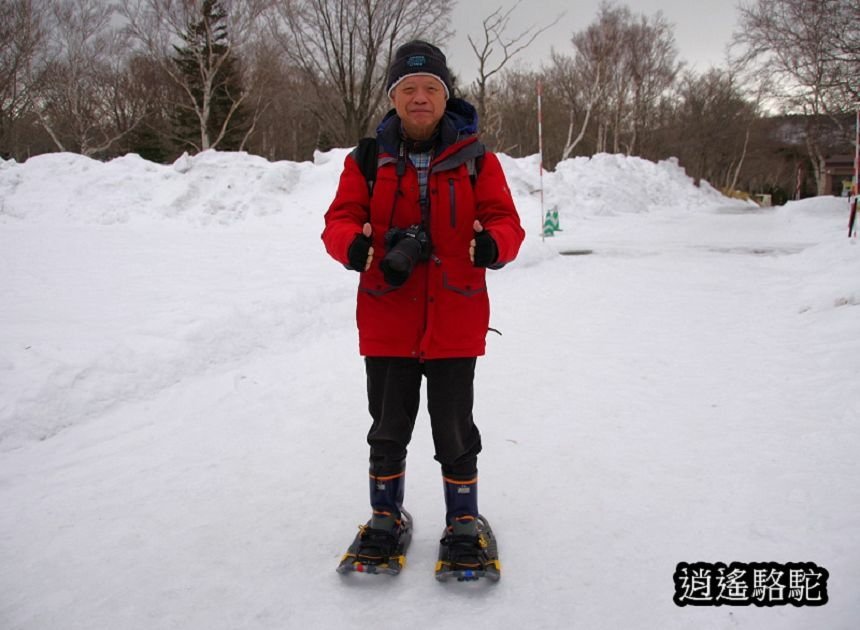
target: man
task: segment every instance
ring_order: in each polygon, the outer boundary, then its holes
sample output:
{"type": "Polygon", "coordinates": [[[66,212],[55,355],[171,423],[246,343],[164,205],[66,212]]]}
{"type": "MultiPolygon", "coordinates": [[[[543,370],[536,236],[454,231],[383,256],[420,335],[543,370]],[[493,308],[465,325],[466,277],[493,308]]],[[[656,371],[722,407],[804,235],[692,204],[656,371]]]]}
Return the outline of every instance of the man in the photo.
{"type": "Polygon", "coordinates": [[[365,357],[369,409],[373,422],[369,432],[371,521],[361,531],[352,563],[380,564],[395,556],[411,526],[403,507],[405,460],[418,409],[421,380],[426,376],[428,405],[437,460],[441,465],[445,488],[447,545],[462,550],[461,558],[475,560],[485,522],[479,516],[477,502],[477,457],[482,444],[472,416],[475,358],[484,354],[489,322],[489,303],[485,281],[486,268],[499,268],[514,259],[525,236],[498,159],[477,141],[477,114],[469,102],[451,97],[451,82],[445,56],[436,46],[415,40],[398,48],[388,73],[387,90],[393,107],[376,129],[375,176],[369,179],[358,149],[346,158],[336,196],[325,216],[323,239],[329,255],[360,274],[357,310],[360,352],[365,357]]]}

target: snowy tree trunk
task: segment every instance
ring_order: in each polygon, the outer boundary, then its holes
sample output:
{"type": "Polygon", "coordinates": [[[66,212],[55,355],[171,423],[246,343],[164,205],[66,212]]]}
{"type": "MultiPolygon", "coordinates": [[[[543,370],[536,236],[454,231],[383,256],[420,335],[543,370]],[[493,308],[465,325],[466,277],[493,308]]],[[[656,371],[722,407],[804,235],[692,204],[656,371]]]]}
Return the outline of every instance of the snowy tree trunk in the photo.
{"type": "Polygon", "coordinates": [[[746,131],[745,139],[741,155],[737,165],[734,171],[733,177],[729,187],[733,190],[736,188],[737,183],[740,173],[743,164],[747,153],[748,146],[750,135],[750,127],[748,127],[746,131]]]}

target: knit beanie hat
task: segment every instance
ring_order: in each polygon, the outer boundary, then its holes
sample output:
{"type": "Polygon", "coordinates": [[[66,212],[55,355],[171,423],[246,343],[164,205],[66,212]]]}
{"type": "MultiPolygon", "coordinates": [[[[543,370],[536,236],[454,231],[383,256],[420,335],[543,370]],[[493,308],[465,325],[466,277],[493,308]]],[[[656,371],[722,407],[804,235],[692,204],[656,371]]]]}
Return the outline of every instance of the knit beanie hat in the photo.
{"type": "Polygon", "coordinates": [[[445,54],[437,47],[424,41],[414,40],[403,45],[397,49],[388,72],[387,93],[390,97],[394,89],[402,80],[411,75],[426,75],[435,77],[445,86],[446,98],[450,98],[451,86],[450,74],[447,66],[445,54]]]}

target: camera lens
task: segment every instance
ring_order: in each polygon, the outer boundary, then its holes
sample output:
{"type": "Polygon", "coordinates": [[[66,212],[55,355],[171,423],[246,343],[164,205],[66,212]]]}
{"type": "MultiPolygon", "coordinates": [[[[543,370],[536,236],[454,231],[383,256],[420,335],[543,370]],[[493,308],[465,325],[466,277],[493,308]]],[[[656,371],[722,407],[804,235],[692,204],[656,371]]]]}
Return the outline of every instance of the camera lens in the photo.
{"type": "Polygon", "coordinates": [[[387,283],[393,286],[400,286],[407,280],[421,254],[421,243],[415,238],[402,238],[384,257],[381,264],[383,275],[387,283]]]}

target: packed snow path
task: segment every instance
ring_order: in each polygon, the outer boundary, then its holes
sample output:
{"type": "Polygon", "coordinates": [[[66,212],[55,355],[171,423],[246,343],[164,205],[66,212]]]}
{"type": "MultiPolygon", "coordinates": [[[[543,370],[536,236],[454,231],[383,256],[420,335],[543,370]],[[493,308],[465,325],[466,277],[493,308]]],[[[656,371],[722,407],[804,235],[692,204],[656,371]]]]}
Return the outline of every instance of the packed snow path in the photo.
{"type": "MultiPolygon", "coordinates": [[[[532,233],[521,261],[489,277],[495,334],[478,368],[476,420],[482,431],[481,506],[499,535],[504,575],[499,585],[439,585],[431,577],[445,509],[425,411],[419,416],[408,465],[407,502],[417,524],[407,567],[397,579],[337,575],[333,568],[367,512],[365,383],[353,324],[355,277],[325,257],[318,236],[329,187],[293,201],[302,212],[203,226],[162,219],[106,225],[28,220],[13,212],[0,223],[0,350],[0,627],[13,629],[82,628],[339,628],[368,623],[385,628],[437,628],[455,624],[534,628],[853,628],[860,613],[860,495],[857,310],[858,249],[841,236],[842,216],[834,200],[757,213],[736,206],[583,217],[562,213],[564,232],[543,245],[532,233]],[[830,570],[830,603],[822,608],[677,608],[672,601],[675,565],[697,561],[811,561],[830,570]],[[554,250],[594,250],[589,256],[556,256],[554,250]]],[[[512,185],[525,209],[534,200],[512,185]]],[[[144,192],[130,187],[129,204],[144,192]]],[[[99,217],[109,209],[93,200],[99,217]]]]}

